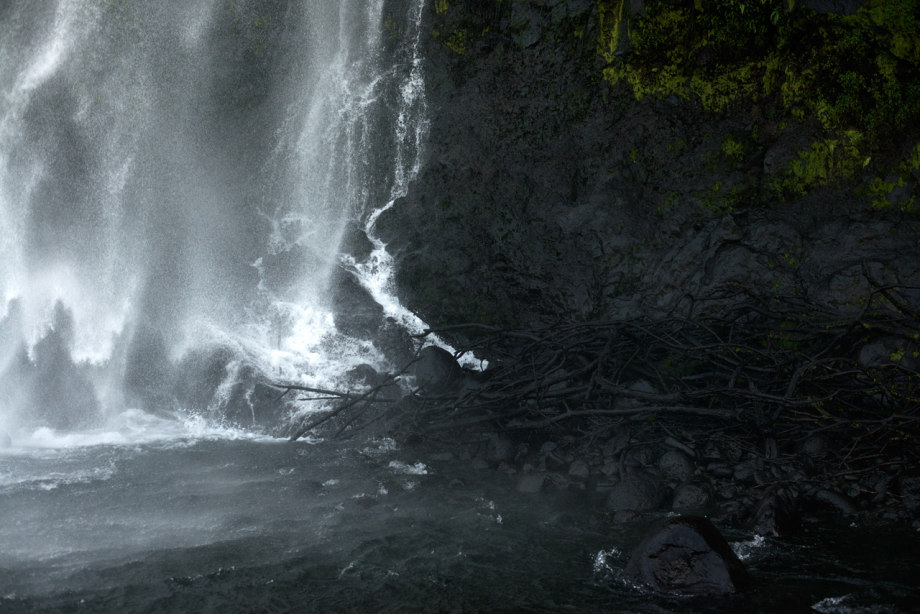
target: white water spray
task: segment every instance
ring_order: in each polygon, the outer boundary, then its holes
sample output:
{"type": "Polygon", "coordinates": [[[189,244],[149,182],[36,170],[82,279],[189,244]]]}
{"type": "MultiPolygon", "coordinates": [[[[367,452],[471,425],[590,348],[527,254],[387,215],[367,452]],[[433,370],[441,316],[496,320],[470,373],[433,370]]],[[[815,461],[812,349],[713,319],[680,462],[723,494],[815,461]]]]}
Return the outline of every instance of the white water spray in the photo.
{"type": "MultiPolygon", "coordinates": [[[[0,222],[0,376],[6,390],[0,400],[0,430],[17,423],[68,429],[91,426],[135,406],[162,413],[184,408],[240,422],[280,418],[257,416],[254,383],[272,379],[329,385],[358,363],[385,369],[387,359],[373,341],[337,332],[329,296],[341,238],[348,219],[375,219],[371,213],[404,193],[417,170],[427,129],[418,37],[424,2],[411,3],[402,40],[409,52],[394,53],[384,27],[384,0],[359,0],[262,3],[198,0],[175,6],[82,0],[62,0],[53,6],[24,3],[0,10],[0,222]]],[[[388,291],[389,264],[381,243],[375,242],[374,264],[358,266],[361,279],[389,313],[414,324],[388,291]]]]}

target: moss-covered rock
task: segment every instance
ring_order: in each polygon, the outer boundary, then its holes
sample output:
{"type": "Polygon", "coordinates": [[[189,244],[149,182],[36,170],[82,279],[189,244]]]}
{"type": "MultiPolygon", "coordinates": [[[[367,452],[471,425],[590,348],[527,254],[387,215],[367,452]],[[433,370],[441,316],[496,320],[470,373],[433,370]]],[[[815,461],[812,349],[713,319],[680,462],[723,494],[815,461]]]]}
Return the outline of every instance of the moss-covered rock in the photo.
{"type": "Polygon", "coordinates": [[[610,83],[628,85],[636,98],[673,96],[713,113],[738,113],[755,106],[768,116],[789,123],[817,122],[824,134],[774,178],[783,196],[794,197],[816,188],[849,182],[862,165],[884,174],[892,166],[891,144],[896,151],[904,147],[904,129],[920,122],[920,6],[908,0],[891,1],[869,0],[850,15],[819,13],[793,0],[761,0],[753,2],[734,0],[661,0],[647,3],[642,15],[629,15],[623,1],[599,1],[598,55],[605,60],[604,76],[610,83]]]}
{"type": "MultiPolygon", "coordinates": [[[[854,124],[844,112],[843,98],[829,88],[829,76],[843,60],[824,57],[843,44],[834,37],[847,29],[871,51],[866,62],[877,67],[877,57],[893,58],[893,75],[902,80],[914,66],[908,43],[863,38],[895,31],[873,1],[851,15],[820,14],[796,4],[754,1],[756,11],[740,17],[738,2],[548,0],[451,0],[428,7],[425,58],[426,82],[432,116],[425,163],[405,198],[379,218],[379,230],[396,259],[398,288],[403,301],[433,326],[471,322],[508,326],[538,326],[564,318],[577,320],[668,311],[696,296],[712,308],[746,292],[774,298],[796,294],[843,306],[865,287],[855,285],[849,295],[833,280],[866,258],[903,282],[920,274],[904,253],[916,248],[915,213],[920,133],[910,124],[884,134],[866,119],[854,124]],[[462,54],[445,42],[445,34],[461,28],[467,33],[462,54]],[[868,218],[893,230],[887,234],[867,231],[868,218]],[[839,237],[812,245],[811,237],[839,237]]],[[[866,89],[884,85],[886,77],[871,77],[866,89]]],[[[848,71],[863,74],[850,55],[848,71]]]]}

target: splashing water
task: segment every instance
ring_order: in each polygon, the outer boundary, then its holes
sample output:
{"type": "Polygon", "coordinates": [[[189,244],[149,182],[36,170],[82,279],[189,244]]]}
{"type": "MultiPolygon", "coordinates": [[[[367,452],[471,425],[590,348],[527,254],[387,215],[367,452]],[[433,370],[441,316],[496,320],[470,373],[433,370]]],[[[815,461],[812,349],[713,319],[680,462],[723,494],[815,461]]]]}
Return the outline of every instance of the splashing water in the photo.
{"type": "Polygon", "coordinates": [[[385,310],[406,325],[421,326],[390,296],[388,256],[378,240],[368,264],[337,255],[348,221],[373,224],[374,213],[404,193],[418,168],[427,128],[419,40],[423,2],[410,2],[405,16],[384,15],[384,0],[328,2],[198,0],[177,5],[61,0],[56,3],[21,3],[0,9],[0,309],[0,431],[96,428],[136,407],[165,415],[183,408],[219,421],[262,426],[283,423],[288,414],[258,400],[273,379],[331,387],[359,363],[383,370],[392,361],[371,335],[344,334],[336,327],[342,310],[334,298],[344,264],[385,310]],[[384,29],[395,20],[405,20],[400,37],[384,29]]]}

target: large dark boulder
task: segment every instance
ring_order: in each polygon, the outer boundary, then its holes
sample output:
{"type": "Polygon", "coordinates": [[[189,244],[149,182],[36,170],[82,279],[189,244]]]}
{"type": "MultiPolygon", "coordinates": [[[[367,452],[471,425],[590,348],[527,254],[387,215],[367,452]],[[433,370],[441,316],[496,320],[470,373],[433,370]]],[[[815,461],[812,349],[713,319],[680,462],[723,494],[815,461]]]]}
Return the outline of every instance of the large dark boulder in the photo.
{"type": "Polygon", "coordinates": [[[691,516],[681,516],[668,519],[652,531],[632,553],[624,575],[631,582],[667,595],[706,596],[724,595],[736,592],[749,584],[749,576],[743,565],[718,530],[707,519],[691,516]]]}
{"type": "Polygon", "coordinates": [[[451,353],[437,346],[427,346],[420,351],[417,362],[413,365],[413,372],[418,387],[423,393],[436,394],[447,392],[457,387],[462,381],[464,374],[463,370],[451,353]]]}

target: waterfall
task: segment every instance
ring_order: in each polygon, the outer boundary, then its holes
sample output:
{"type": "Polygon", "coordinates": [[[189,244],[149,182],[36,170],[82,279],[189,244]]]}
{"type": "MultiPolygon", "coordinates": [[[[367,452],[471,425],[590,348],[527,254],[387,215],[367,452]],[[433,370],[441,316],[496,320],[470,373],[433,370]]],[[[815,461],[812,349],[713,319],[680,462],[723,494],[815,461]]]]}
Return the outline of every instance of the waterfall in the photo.
{"type": "Polygon", "coordinates": [[[338,253],[345,229],[372,223],[374,213],[403,193],[417,169],[427,126],[418,37],[424,2],[199,0],[177,3],[136,3],[125,0],[61,0],[56,3],[12,3],[0,9],[0,382],[0,430],[43,425],[58,428],[90,428],[129,406],[155,412],[189,410],[242,423],[277,422],[285,417],[257,400],[272,379],[331,386],[357,364],[386,368],[389,358],[372,336],[337,330],[335,299],[344,264],[391,313],[397,304],[388,294],[388,262],[378,241],[368,263],[338,253]]]}

